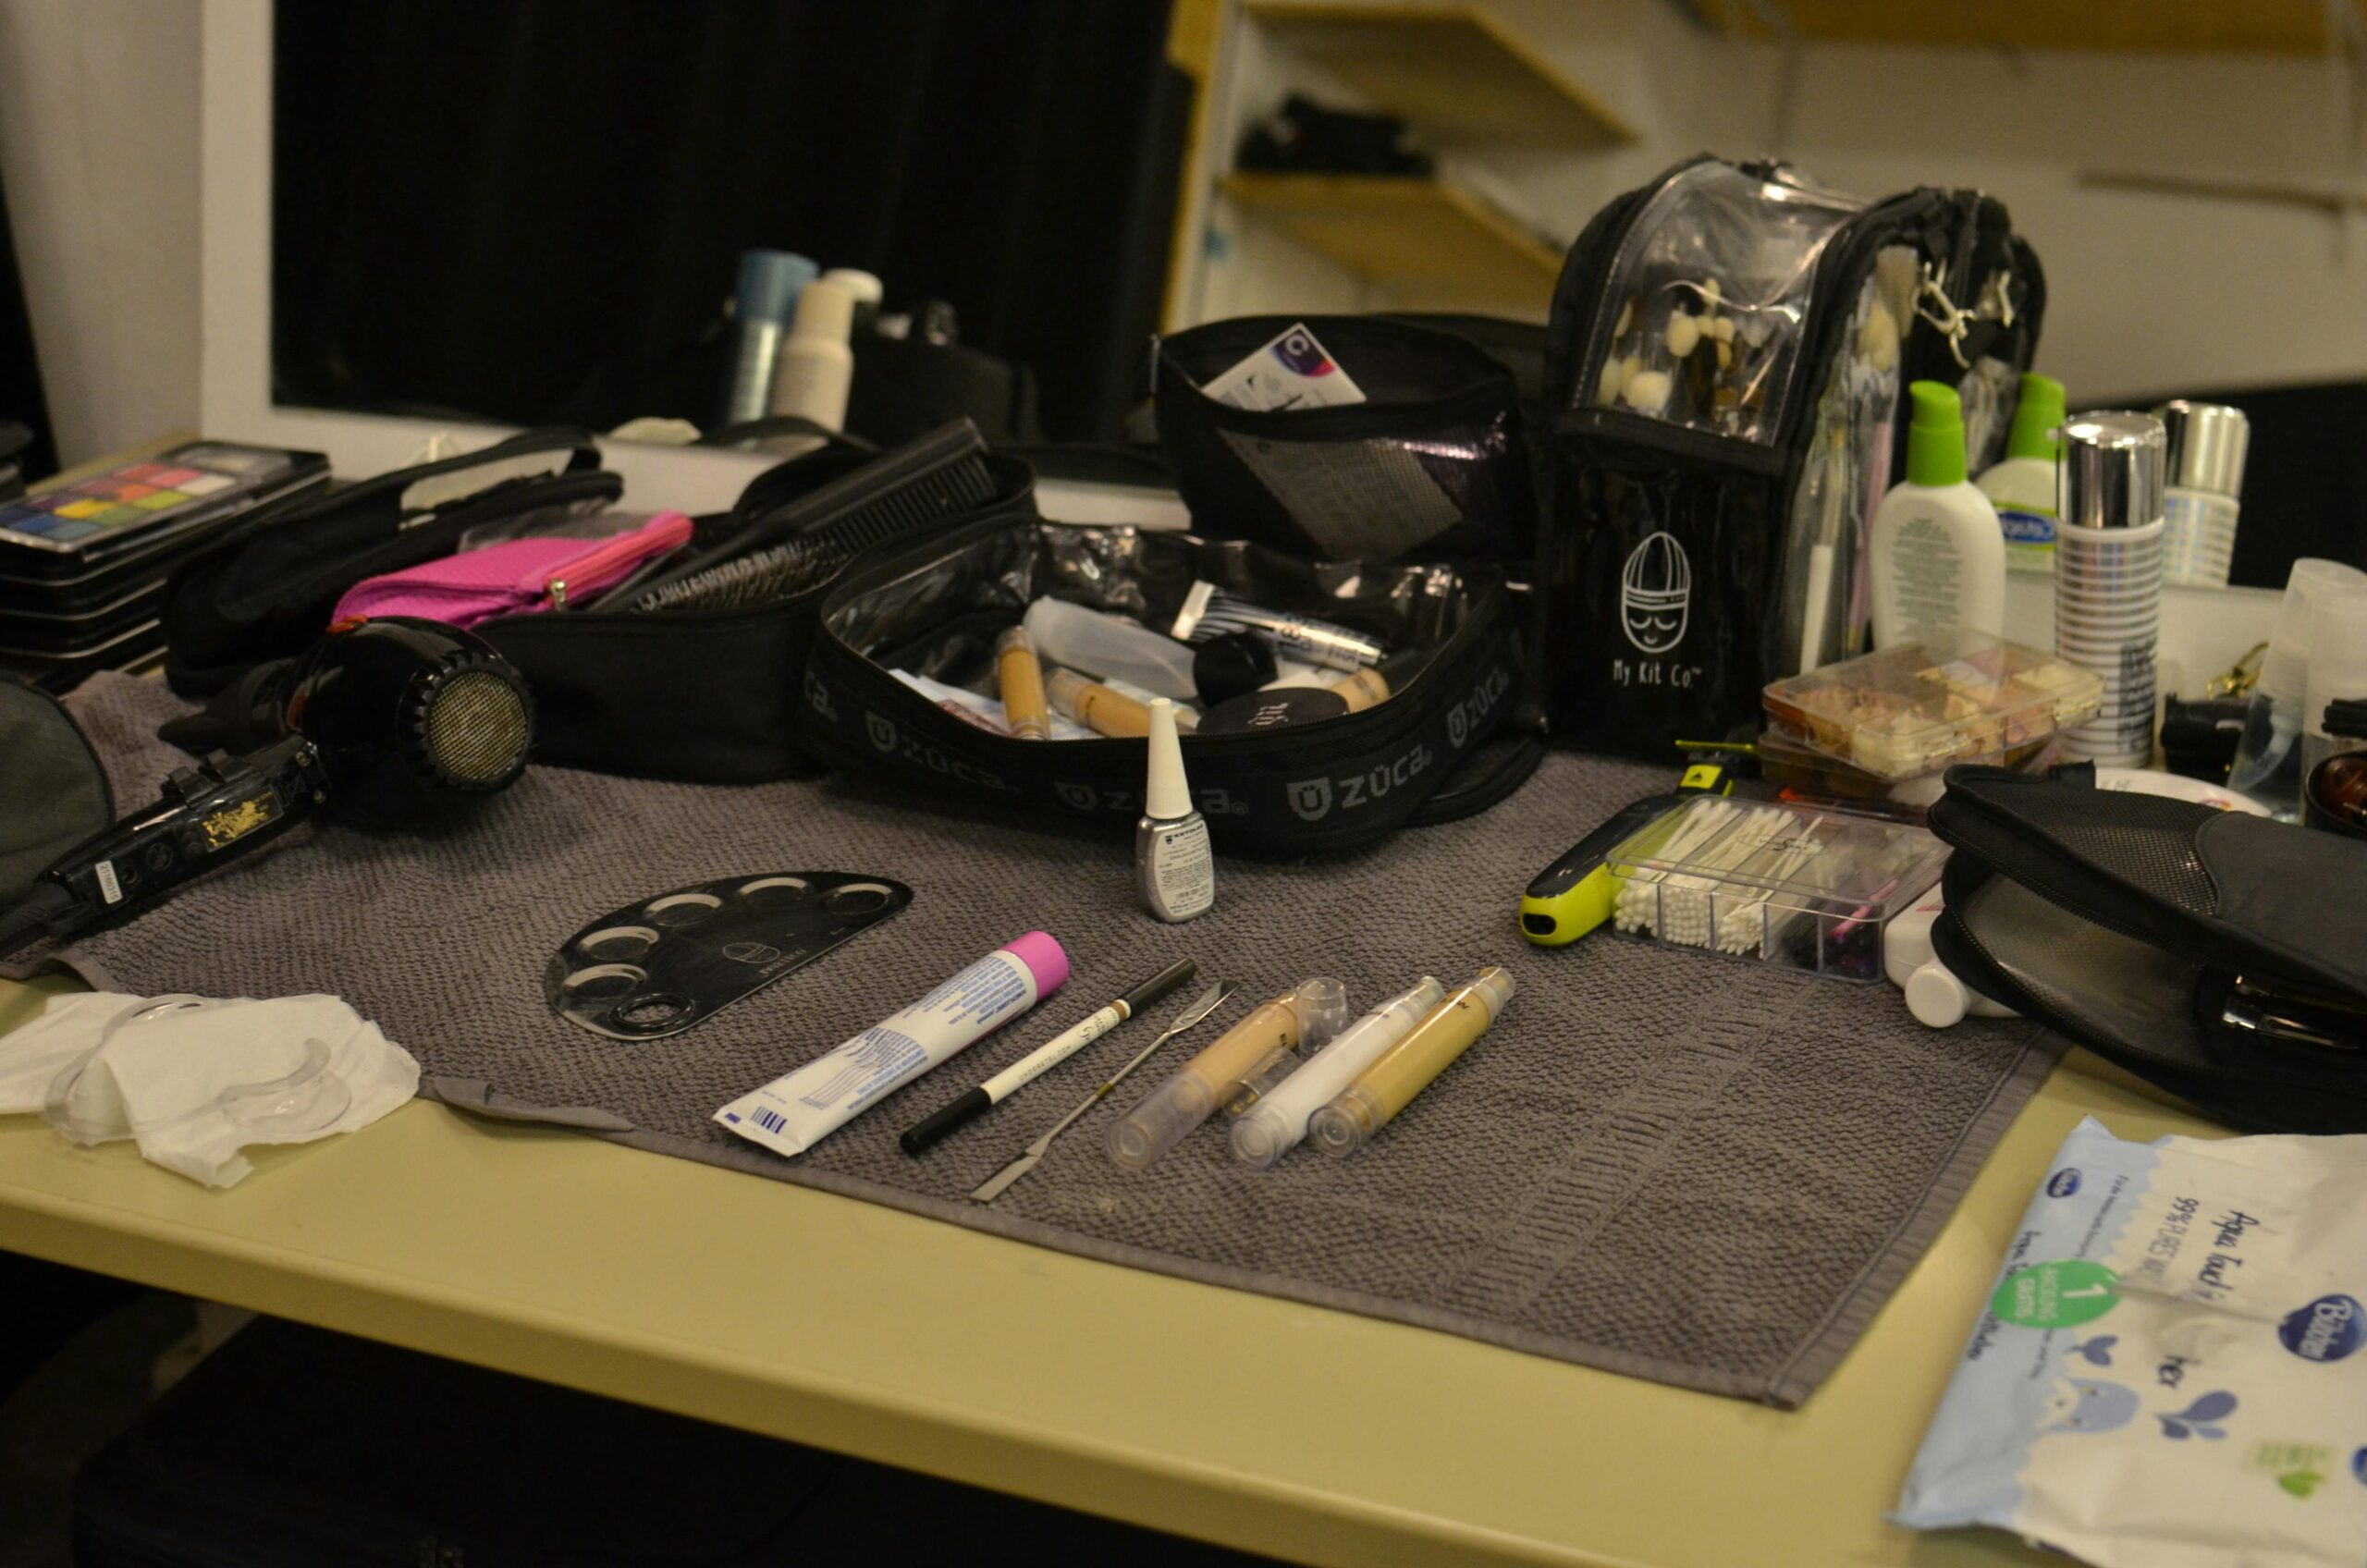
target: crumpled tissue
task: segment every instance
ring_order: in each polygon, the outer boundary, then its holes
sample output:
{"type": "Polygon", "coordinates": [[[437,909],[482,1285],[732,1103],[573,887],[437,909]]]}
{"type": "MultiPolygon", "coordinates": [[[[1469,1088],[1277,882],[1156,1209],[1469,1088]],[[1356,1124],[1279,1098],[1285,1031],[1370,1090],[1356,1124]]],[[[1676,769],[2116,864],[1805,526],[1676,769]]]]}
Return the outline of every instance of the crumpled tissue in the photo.
{"type": "Polygon", "coordinates": [[[416,1060],[337,997],[310,995],[260,1000],[91,994],[54,997],[41,1017],[0,1037],[0,1113],[40,1113],[67,1139],[86,1145],[131,1138],[151,1161],[215,1188],[234,1185],[253,1169],[240,1150],[251,1145],[306,1142],[368,1125],[415,1096],[420,1073],[416,1060]]]}

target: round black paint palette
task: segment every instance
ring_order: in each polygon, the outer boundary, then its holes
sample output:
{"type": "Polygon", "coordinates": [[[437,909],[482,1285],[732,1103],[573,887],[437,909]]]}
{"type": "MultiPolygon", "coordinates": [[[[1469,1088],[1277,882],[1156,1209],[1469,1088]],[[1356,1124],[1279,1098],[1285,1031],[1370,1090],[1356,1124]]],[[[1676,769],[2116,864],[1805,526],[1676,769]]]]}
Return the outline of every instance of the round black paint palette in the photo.
{"type": "Polygon", "coordinates": [[[554,1012],[587,1030],[625,1042],[647,1041],[681,1033],[805,964],[904,908],[913,898],[909,887],[886,878],[834,872],[771,872],[724,878],[680,888],[626,906],[586,925],[563,945],[546,968],[546,995],[554,1012]]]}

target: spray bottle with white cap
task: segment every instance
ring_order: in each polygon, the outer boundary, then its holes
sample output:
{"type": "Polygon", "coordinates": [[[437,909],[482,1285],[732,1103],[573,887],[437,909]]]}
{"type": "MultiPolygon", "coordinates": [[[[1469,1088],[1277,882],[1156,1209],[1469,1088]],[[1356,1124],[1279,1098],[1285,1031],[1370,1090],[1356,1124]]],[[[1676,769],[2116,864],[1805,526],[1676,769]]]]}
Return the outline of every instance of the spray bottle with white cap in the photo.
{"type": "Polygon", "coordinates": [[[1214,902],[1215,877],[1208,827],[1202,815],[1193,806],[1180,751],[1173,704],[1164,697],[1150,704],[1147,774],[1144,814],[1137,825],[1135,858],[1138,885],[1147,910],[1161,921],[1183,922],[1205,913],[1214,902]]]}
{"type": "Polygon", "coordinates": [[[2147,766],[2153,750],[2163,558],[2165,434],[2159,420],[2128,410],[2083,414],[2067,423],[2062,431],[2055,585],[2056,649],[2064,661],[2097,673],[2104,682],[2103,703],[2097,716],[2061,732],[2062,752],[2068,759],[2134,767],[2147,766]]]}

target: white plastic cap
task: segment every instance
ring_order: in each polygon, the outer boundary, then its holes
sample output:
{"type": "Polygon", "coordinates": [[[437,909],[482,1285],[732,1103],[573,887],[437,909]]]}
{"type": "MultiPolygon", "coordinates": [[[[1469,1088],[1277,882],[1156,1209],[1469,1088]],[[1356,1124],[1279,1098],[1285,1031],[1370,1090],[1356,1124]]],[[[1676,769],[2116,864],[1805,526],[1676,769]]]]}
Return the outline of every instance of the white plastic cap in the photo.
{"type": "Polygon", "coordinates": [[[857,304],[877,305],[884,297],[883,284],[876,275],[855,268],[835,267],[822,273],[820,281],[843,287],[857,304]]]}
{"type": "Polygon", "coordinates": [[[2324,737],[2324,715],[2329,702],[2367,698],[2367,579],[2357,584],[2323,583],[2312,594],[2308,664],[2304,681],[2302,728],[2309,735],[2324,737]]]}
{"type": "Polygon", "coordinates": [[[843,284],[826,277],[808,284],[799,294],[792,336],[801,338],[822,338],[845,344],[851,336],[855,304],[855,295],[843,284]]]}
{"type": "Polygon", "coordinates": [[[1914,973],[1935,957],[1930,932],[1944,906],[1937,888],[1893,918],[1883,928],[1883,949],[1885,974],[1892,983],[1904,988],[1914,973]]]}
{"type": "Polygon", "coordinates": [[[2294,561],[2258,680],[2258,691],[2274,698],[2295,699],[2304,695],[2311,648],[2313,598],[2323,590],[2367,586],[2367,573],[2342,562],[2318,557],[2304,557],[2294,561]]]}
{"type": "Polygon", "coordinates": [[[1191,797],[1181,753],[1173,705],[1170,700],[1161,696],[1151,703],[1147,741],[1148,763],[1145,802],[1146,815],[1161,820],[1172,820],[1191,815],[1191,797]]]}
{"type": "Polygon", "coordinates": [[[1967,1014],[1970,999],[1968,990],[1953,973],[1935,961],[1926,962],[1909,975],[1903,988],[1908,1011],[1919,1021],[1933,1028],[1947,1028],[1962,1021],[1967,1014]]]}

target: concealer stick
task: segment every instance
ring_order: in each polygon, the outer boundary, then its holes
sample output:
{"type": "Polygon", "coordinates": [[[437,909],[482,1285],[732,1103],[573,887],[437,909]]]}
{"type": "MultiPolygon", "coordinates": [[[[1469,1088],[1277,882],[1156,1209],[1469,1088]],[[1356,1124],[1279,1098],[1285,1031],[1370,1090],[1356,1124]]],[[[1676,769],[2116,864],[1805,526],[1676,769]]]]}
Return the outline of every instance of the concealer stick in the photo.
{"type": "Polygon", "coordinates": [[[1032,640],[1024,627],[1013,627],[1003,633],[996,644],[999,694],[1005,711],[1007,730],[1016,739],[1044,741],[1049,738],[1049,716],[1043,672],[1032,640]]]}
{"type": "Polygon", "coordinates": [[[1115,1162],[1133,1170],[1147,1169],[1291,1051],[1320,1046],[1345,1020],[1344,990],[1337,980],[1316,979],[1261,1005],[1176,1071],[1110,1129],[1109,1150],[1115,1162]]]}
{"type": "Polygon", "coordinates": [[[1486,1032],[1514,993],[1513,976],[1501,967],[1490,966],[1469,984],[1448,995],[1394,1046],[1366,1068],[1331,1104],[1315,1113],[1308,1125],[1311,1140],[1327,1154],[1343,1157],[1361,1147],[1486,1032]]]}
{"type": "MultiPolygon", "coordinates": [[[[1048,677],[1048,691],[1054,708],[1106,738],[1146,738],[1149,729],[1149,708],[1143,703],[1105,684],[1092,681],[1072,670],[1057,668],[1048,677]]],[[[1188,732],[1196,726],[1196,717],[1188,709],[1176,709],[1178,731],[1188,732]]]]}

